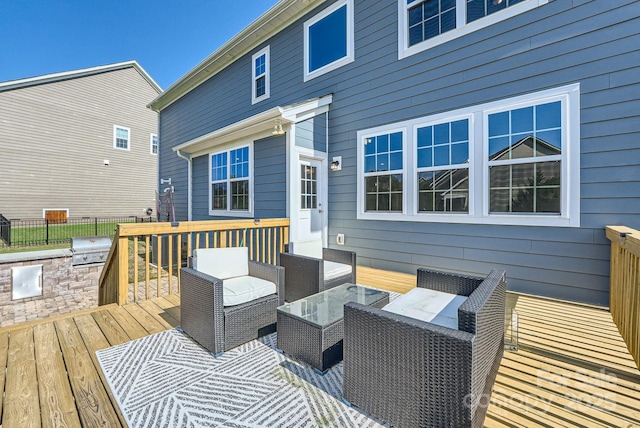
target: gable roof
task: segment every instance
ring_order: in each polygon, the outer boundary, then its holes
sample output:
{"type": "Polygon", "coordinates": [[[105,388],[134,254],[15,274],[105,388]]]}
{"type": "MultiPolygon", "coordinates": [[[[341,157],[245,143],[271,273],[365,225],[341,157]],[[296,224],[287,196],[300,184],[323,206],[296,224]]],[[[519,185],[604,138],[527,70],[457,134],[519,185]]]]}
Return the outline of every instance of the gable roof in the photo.
{"type": "Polygon", "coordinates": [[[32,86],[83,77],[106,72],[114,71],[131,67],[137,70],[148,83],[161,95],[162,89],[140,65],[134,60],[107,65],[50,74],[10,81],[0,82],[0,92],[32,86]]]}
{"type": "Polygon", "coordinates": [[[301,17],[306,13],[327,0],[280,0],[272,7],[183,76],[149,104],[148,107],[159,112],[225,68],[238,58],[247,53],[301,17]]]}

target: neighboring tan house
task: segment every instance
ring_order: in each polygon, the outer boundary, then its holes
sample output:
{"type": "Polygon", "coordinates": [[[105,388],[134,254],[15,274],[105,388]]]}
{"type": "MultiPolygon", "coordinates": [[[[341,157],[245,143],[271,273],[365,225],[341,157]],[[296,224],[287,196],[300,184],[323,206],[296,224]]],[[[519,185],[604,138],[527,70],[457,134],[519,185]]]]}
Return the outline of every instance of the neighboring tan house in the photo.
{"type": "Polygon", "coordinates": [[[605,225],[640,226],[640,2],[629,0],[591,1],[563,0],[282,0],[195,67],[150,104],[160,115],[159,175],[172,178],[177,219],[249,218],[290,217],[292,241],[319,235],[330,248],[341,244],[357,253],[357,264],[410,273],[420,266],[485,276],[493,267],[506,270],[511,290],[602,305],[608,305],[610,244],[605,235],[605,225]]]}
{"type": "Polygon", "coordinates": [[[144,216],[146,208],[155,208],[155,192],[158,187],[157,161],[158,141],[158,115],[145,106],[163,91],[136,61],[120,63],[0,83],[0,145],[2,152],[0,159],[0,214],[10,219],[42,218],[55,214],[73,218],[88,216],[144,216]]]}

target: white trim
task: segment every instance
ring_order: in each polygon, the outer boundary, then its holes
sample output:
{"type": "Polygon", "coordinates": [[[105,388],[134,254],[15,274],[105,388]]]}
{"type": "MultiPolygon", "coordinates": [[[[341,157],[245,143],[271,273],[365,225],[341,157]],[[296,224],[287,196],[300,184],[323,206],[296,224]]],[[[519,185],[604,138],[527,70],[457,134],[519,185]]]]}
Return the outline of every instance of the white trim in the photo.
{"type": "Polygon", "coordinates": [[[502,100],[393,124],[357,131],[357,219],[375,220],[485,224],[532,226],[580,227],[580,84],[577,83],[502,100]],[[562,102],[562,155],[545,157],[545,160],[559,159],[561,163],[561,209],[559,215],[547,214],[489,213],[489,191],[488,130],[486,126],[489,114],[500,111],[509,110],[524,106],[538,105],[558,100],[562,102]],[[417,162],[414,156],[417,144],[416,137],[417,128],[425,125],[458,120],[464,118],[470,119],[469,151],[470,160],[469,171],[469,213],[421,213],[417,211],[417,193],[413,182],[417,173],[417,162]],[[409,204],[403,213],[389,213],[365,212],[364,207],[364,138],[402,129],[406,130],[404,175],[403,184],[403,204],[409,204]]]}
{"type": "Polygon", "coordinates": [[[547,4],[550,0],[527,0],[508,7],[498,12],[486,16],[468,24],[466,22],[466,0],[456,0],[456,29],[444,33],[411,46],[409,46],[408,33],[408,10],[414,4],[407,4],[407,0],[398,0],[398,60],[402,59],[471,33],[494,24],[538,7],[547,4]]]}
{"type": "Polygon", "coordinates": [[[198,137],[172,148],[175,152],[179,151],[196,155],[208,150],[215,146],[257,135],[271,135],[276,119],[281,120],[282,127],[287,131],[286,125],[293,122],[297,122],[327,111],[332,101],[332,94],[283,107],[275,107],[198,137]]]}
{"type": "Polygon", "coordinates": [[[121,150],[130,151],[131,147],[131,133],[130,128],[125,127],[117,125],[113,125],[113,148],[119,150],[121,150]],[[120,147],[117,146],[117,129],[119,129],[126,130],[128,135],[127,142],[127,146],[126,148],[120,147]]]}
{"type": "Polygon", "coordinates": [[[242,140],[220,147],[216,147],[216,150],[208,153],[208,169],[207,173],[208,193],[208,211],[210,216],[231,217],[254,217],[254,140],[242,140]],[[229,178],[231,163],[229,158],[229,154],[231,150],[241,149],[247,147],[249,155],[249,163],[248,170],[250,175],[246,178],[249,182],[249,198],[248,202],[249,206],[249,210],[233,210],[230,208],[231,194],[231,187],[232,179],[229,178]],[[212,200],[212,196],[211,157],[222,153],[227,153],[227,176],[225,180],[227,184],[227,208],[224,210],[215,210],[211,208],[212,200]]]}
{"type": "Polygon", "coordinates": [[[270,96],[270,47],[269,45],[255,53],[252,57],[252,104],[254,104],[269,98],[270,96]],[[265,73],[258,75],[256,73],[255,60],[264,55],[265,57],[265,73]],[[256,96],[256,82],[258,78],[262,77],[263,75],[265,79],[265,93],[260,96],[256,96]]]}
{"type": "Polygon", "coordinates": [[[355,56],[354,51],[354,11],[353,0],[342,0],[327,8],[304,23],[304,78],[305,82],[339,68],[354,61],[355,56]],[[311,26],[325,18],[345,5],[346,5],[346,17],[347,23],[346,34],[347,38],[346,43],[346,55],[341,58],[312,71],[309,71],[309,29],[311,26]]]}
{"type": "Polygon", "coordinates": [[[159,149],[159,139],[157,134],[151,133],[150,136],[150,154],[157,156],[159,149]],[[154,147],[154,136],[157,140],[155,145],[156,147],[156,151],[155,153],[153,149],[154,147]]]}

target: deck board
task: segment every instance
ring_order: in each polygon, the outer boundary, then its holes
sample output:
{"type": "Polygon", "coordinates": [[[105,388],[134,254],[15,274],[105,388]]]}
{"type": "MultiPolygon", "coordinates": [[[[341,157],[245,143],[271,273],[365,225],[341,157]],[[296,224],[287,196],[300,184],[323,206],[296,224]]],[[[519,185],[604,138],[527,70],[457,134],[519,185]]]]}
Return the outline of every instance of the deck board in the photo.
{"type": "Polygon", "coordinates": [[[66,370],[56,331],[53,323],[35,325],[34,330],[34,336],[36,363],[38,378],[38,386],[43,427],[60,428],[81,427],[80,422],[71,388],[66,375],[66,370]]]}
{"type": "MultiPolygon", "coordinates": [[[[640,427],[640,372],[635,366],[608,312],[599,308],[510,293],[507,298],[519,315],[519,351],[505,351],[491,398],[485,423],[485,427],[573,427],[577,426],[640,427]]],[[[94,351],[179,326],[180,297],[176,294],[124,306],[110,305],[37,322],[32,322],[0,330],[0,364],[6,364],[6,371],[0,371],[0,384],[4,385],[5,400],[0,402],[3,413],[3,427],[24,426],[102,426],[117,427],[124,426],[124,420],[105,381],[94,351]]],[[[415,276],[358,267],[358,283],[403,293],[415,287],[415,276]]]]}
{"type": "Polygon", "coordinates": [[[40,425],[39,399],[38,386],[33,337],[33,327],[18,329],[10,335],[8,352],[3,417],[3,426],[12,427],[27,427],[40,425]]]}
{"type": "Polygon", "coordinates": [[[122,425],[110,397],[105,388],[87,347],[73,319],[66,318],[55,322],[65,362],[69,375],[69,379],[75,398],[79,416],[83,426],[94,426],[117,427],[122,425]]]}

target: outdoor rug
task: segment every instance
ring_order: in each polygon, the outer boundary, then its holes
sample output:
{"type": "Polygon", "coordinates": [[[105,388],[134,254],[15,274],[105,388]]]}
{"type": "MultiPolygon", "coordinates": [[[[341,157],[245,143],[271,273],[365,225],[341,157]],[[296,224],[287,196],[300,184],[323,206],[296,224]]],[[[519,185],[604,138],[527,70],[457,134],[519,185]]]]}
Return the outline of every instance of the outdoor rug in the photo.
{"type": "Polygon", "coordinates": [[[99,362],[122,413],[130,427],[342,427],[382,427],[381,422],[346,405],[340,399],[342,392],[342,362],[332,368],[322,377],[310,367],[276,351],[276,332],[226,352],[216,359],[177,328],[96,352],[99,362]]]}

